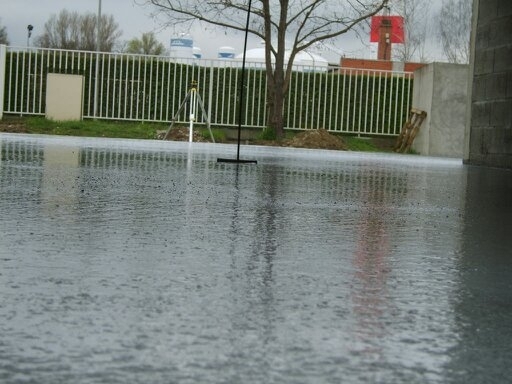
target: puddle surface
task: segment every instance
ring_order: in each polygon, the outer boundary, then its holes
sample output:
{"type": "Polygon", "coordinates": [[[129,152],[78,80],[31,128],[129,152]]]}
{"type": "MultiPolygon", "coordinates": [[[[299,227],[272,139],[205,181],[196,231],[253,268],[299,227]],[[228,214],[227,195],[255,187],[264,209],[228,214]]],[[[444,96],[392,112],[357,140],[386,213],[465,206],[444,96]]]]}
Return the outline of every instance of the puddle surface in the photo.
{"type": "Polygon", "coordinates": [[[258,165],[217,164],[217,157],[236,156],[236,146],[193,143],[68,138],[1,134],[0,139],[0,380],[4,383],[34,382],[121,383],[502,383],[510,378],[512,355],[512,171],[462,166],[460,161],[412,156],[254,147],[242,147],[241,156],[258,160],[258,165]]]}

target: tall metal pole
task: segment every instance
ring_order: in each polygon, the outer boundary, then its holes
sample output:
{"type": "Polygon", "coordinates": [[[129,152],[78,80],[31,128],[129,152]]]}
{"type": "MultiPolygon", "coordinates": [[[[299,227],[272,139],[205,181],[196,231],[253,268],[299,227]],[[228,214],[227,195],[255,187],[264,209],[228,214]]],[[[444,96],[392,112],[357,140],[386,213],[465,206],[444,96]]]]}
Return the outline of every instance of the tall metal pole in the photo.
{"type": "Polygon", "coordinates": [[[237,161],[239,161],[240,155],[241,128],[243,111],[244,93],[245,74],[246,56],[248,36],[251,8],[251,4],[252,0],[249,0],[248,5],[245,34],[243,53],[242,65],[240,86],[239,93],[239,108],[238,115],[239,113],[238,122],[238,137],[237,144],[238,142],[237,149],[237,161]]]}
{"type": "Polygon", "coordinates": [[[101,4],[102,4],[101,0],[98,0],[98,16],[97,29],[96,44],[96,48],[99,53],[100,50],[101,38],[100,34],[101,30],[101,4]]]}
{"type": "Polygon", "coordinates": [[[220,162],[245,163],[257,163],[257,160],[240,160],[240,153],[241,131],[244,97],[244,90],[245,70],[246,58],[247,44],[249,28],[251,8],[251,0],[248,0],[248,7],[246,24],[244,46],[242,64],[241,75],[241,79],[239,89],[239,100],[238,123],[238,130],[237,151],[237,155],[236,159],[218,158],[217,161],[220,162]]]}
{"type": "Polygon", "coordinates": [[[101,27],[101,0],[98,0],[98,13],[97,20],[96,53],[95,77],[94,101],[94,113],[93,111],[94,118],[97,118],[98,110],[98,97],[99,89],[98,91],[99,83],[99,69],[100,49],[101,39],[100,35],[101,27]]]}

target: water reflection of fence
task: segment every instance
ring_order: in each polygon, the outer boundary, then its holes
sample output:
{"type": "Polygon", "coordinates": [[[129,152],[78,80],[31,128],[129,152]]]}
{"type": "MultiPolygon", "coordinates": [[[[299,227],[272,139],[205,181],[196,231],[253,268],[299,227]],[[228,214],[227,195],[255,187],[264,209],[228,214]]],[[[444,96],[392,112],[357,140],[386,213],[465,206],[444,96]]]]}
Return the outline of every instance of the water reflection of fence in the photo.
{"type": "Polygon", "coordinates": [[[183,152],[156,152],[136,151],[128,149],[117,149],[85,148],[80,151],[80,165],[84,167],[107,169],[111,168],[120,169],[134,169],[147,171],[158,168],[165,164],[183,165],[187,163],[187,153],[183,152]]]}
{"type": "Polygon", "coordinates": [[[0,139],[0,193],[15,193],[22,203],[25,199],[30,198],[34,192],[23,189],[19,189],[19,180],[23,180],[37,186],[41,184],[42,177],[41,170],[44,160],[44,149],[38,144],[34,142],[29,143],[16,141],[4,140],[0,139]]]}
{"type": "MultiPolygon", "coordinates": [[[[238,125],[237,86],[241,74],[238,63],[213,60],[194,60],[177,62],[167,57],[45,49],[18,49],[8,46],[6,58],[4,113],[22,115],[45,115],[46,77],[48,73],[61,73],[83,75],[84,79],[83,118],[90,118],[163,122],[170,122],[186,95],[192,79],[198,82],[200,95],[205,104],[209,119],[214,126],[234,126],[238,125]],[[100,78],[96,82],[96,67],[100,78]],[[95,99],[97,83],[99,88],[95,99]],[[98,108],[95,115],[95,101],[98,108]]],[[[398,135],[411,107],[412,73],[334,68],[325,73],[302,71],[296,66],[298,70],[293,73],[285,106],[285,125],[290,129],[324,128],[334,132],[363,134],[398,135]]],[[[246,74],[247,95],[243,112],[244,125],[250,127],[265,127],[267,116],[265,70],[250,67],[246,74]]],[[[187,123],[188,115],[184,110],[178,121],[187,123]]],[[[204,122],[207,117],[200,114],[197,119],[204,122]]]]}
{"type": "MultiPolygon", "coordinates": [[[[407,190],[409,176],[406,168],[392,172],[385,168],[375,167],[375,162],[354,163],[357,171],[352,170],[345,162],[338,172],[334,170],[326,172],[324,168],[313,164],[305,164],[301,161],[294,165],[288,162],[286,168],[281,168],[278,163],[264,167],[244,167],[239,170],[240,178],[252,177],[264,178],[263,173],[275,173],[280,176],[274,181],[298,193],[302,191],[307,192],[311,189],[318,190],[320,184],[322,193],[337,197],[339,201],[357,199],[362,193],[371,201],[377,201],[385,190],[387,198],[397,199],[392,203],[400,203],[407,190]]],[[[203,169],[208,173],[215,169],[221,172],[232,169],[227,165],[215,162],[216,157],[206,152],[197,151],[192,153],[180,150],[173,151],[163,150],[139,150],[127,147],[114,148],[110,147],[85,147],[69,148],[70,153],[78,152],[78,165],[85,168],[133,170],[144,171],[158,170],[167,166],[179,167],[186,166],[191,163],[200,163],[199,169],[203,169]]],[[[39,142],[6,140],[0,142],[0,162],[24,163],[24,167],[14,167],[20,172],[27,172],[43,165],[46,156],[46,151],[53,151],[53,146],[46,147],[39,142]]]]}
{"type": "Polygon", "coordinates": [[[44,149],[38,143],[29,143],[6,140],[0,140],[0,165],[13,164],[17,164],[21,163],[25,166],[4,167],[1,175],[5,177],[0,177],[0,183],[4,180],[9,180],[8,175],[19,175],[29,179],[29,175],[34,175],[35,178],[39,178],[37,168],[43,164],[44,158],[44,149]]]}
{"type": "Polygon", "coordinates": [[[40,165],[44,158],[44,149],[38,144],[34,142],[29,143],[17,141],[4,140],[0,140],[0,162],[10,162],[12,161],[25,163],[28,165],[40,165]]]}

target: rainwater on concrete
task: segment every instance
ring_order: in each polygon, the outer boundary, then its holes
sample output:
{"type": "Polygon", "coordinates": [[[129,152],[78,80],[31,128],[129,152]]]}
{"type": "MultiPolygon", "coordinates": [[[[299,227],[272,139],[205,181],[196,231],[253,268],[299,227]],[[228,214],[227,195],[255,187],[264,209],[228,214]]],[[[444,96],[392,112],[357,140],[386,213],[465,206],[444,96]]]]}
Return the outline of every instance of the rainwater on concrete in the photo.
{"type": "Polygon", "coordinates": [[[235,145],[53,137],[6,134],[0,135],[0,383],[500,383],[509,382],[512,372],[512,171],[464,166],[460,160],[413,156],[241,146],[241,157],[258,160],[258,165],[217,163],[217,157],[236,157],[235,145]]]}

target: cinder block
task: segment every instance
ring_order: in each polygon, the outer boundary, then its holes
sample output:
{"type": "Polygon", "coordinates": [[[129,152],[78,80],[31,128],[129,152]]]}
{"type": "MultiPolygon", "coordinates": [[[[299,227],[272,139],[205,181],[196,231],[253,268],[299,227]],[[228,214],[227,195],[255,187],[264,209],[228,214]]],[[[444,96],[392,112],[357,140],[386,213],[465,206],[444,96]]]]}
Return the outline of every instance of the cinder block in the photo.
{"type": "Polygon", "coordinates": [[[480,0],[479,5],[478,24],[481,25],[485,24],[495,19],[498,15],[498,4],[502,1],[511,1],[509,0],[480,0]]]}
{"type": "Polygon", "coordinates": [[[491,23],[491,29],[489,43],[488,41],[490,47],[499,47],[508,43],[512,34],[512,16],[508,16],[504,17],[500,17],[495,20],[491,23]]]}
{"type": "Polygon", "coordinates": [[[491,108],[490,125],[491,125],[497,128],[504,128],[511,125],[510,120],[512,108],[512,99],[506,99],[502,100],[496,100],[491,103],[491,108]]]}
{"type": "Polygon", "coordinates": [[[472,103],[472,116],[471,120],[473,128],[480,127],[485,127],[489,126],[490,122],[491,108],[491,104],[486,101],[477,101],[472,103]]]}
{"type": "Polygon", "coordinates": [[[506,79],[507,86],[506,97],[512,97],[512,71],[511,71],[507,73],[507,81],[506,79]]]}
{"type": "Polygon", "coordinates": [[[478,155],[486,155],[485,147],[483,137],[483,132],[488,128],[486,127],[475,127],[473,126],[472,128],[470,140],[470,152],[471,156],[478,155]]]}
{"type": "Polygon", "coordinates": [[[491,38],[491,26],[490,24],[487,24],[483,25],[478,25],[476,29],[475,48],[477,52],[483,49],[487,49],[489,46],[489,42],[491,38]]]}
{"type": "Polygon", "coordinates": [[[487,127],[486,129],[482,129],[482,142],[481,144],[483,148],[482,154],[488,155],[496,153],[496,148],[494,145],[494,140],[496,136],[496,132],[494,128],[495,127],[487,127]]]}
{"type": "Polygon", "coordinates": [[[502,99],[506,97],[507,89],[507,73],[495,73],[497,74],[484,76],[486,80],[485,83],[485,98],[491,100],[502,99]]]}
{"type": "Polygon", "coordinates": [[[479,49],[475,51],[475,55],[474,72],[475,76],[492,73],[494,68],[494,50],[490,49],[479,49]]]}
{"type": "Polygon", "coordinates": [[[512,1],[508,0],[500,0],[498,3],[497,15],[506,16],[512,15],[512,1]]]}
{"type": "Polygon", "coordinates": [[[477,77],[475,76],[473,80],[472,87],[472,100],[475,101],[485,100],[486,88],[485,86],[486,82],[486,76],[482,75],[477,77]]]}
{"type": "Polygon", "coordinates": [[[512,130],[500,129],[496,130],[494,126],[493,129],[483,130],[483,139],[485,142],[486,154],[495,156],[496,155],[504,155],[512,151],[512,130]]]}
{"type": "MultiPolygon", "coordinates": [[[[507,46],[503,46],[495,49],[494,58],[494,72],[512,71],[512,43],[507,46]]],[[[512,24],[512,19],[511,22],[512,24]]],[[[511,35],[512,37],[512,32],[511,35]]]]}

